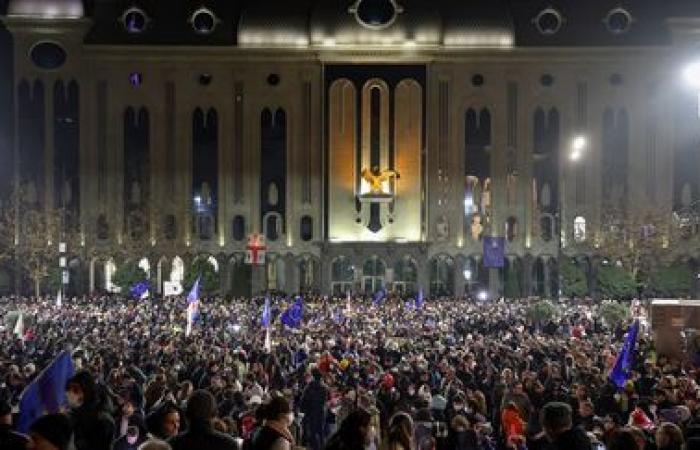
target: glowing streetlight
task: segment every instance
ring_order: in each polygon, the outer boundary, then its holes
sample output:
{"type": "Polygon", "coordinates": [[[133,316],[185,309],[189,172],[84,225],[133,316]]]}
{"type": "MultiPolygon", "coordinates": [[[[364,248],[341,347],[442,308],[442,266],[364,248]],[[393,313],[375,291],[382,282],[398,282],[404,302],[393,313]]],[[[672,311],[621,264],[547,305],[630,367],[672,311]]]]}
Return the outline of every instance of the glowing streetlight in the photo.
{"type": "Polygon", "coordinates": [[[575,136],[572,142],[572,147],[573,151],[578,151],[578,152],[582,151],[586,148],[587,144],[587,140],[585,136],[583,135],[578,135],[576,136],[575,136]]]}
{"type": "Polygon", "coordinates": [[[683,71],[683,77],[686,83],[691,87],[696,89],[700,89],[700,61],[696,61],[687,65],[683,71]]]}

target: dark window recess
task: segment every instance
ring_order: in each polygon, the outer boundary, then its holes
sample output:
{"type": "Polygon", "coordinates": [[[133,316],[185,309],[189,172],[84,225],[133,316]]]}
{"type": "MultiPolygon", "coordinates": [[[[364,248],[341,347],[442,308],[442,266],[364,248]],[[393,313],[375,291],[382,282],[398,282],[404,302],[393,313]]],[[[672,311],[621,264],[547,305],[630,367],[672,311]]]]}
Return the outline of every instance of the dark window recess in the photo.
{"type": "Polygon", "coordinates": [[[270,74],[269,74],[267,78],[267,83],[272,86],[277,86],[280,82],[280,77],[278,74],[274,73],[270,74]]]}
{"type": "Polygon", "coordinates": [[[548,216],[544,216],[540,218],[540,236],[543,241],[547,242],[551,241],[554,235],[554,226],[552,218],[548,216]]]}
{"type": "Polygon", "coordinates": [[[554,77],[550,74],[543,74],[540,78],[540,82],[542,86],[548,87],[553,85],[554,81],[554,77]]]}
{"type": "Polygon", "coordinates": [[[213,78],[211,74],[206,73],[199,75],[199,84],[203,86],[207,86],[211,84],[213,78]]]}
{"type": "Polygon", "coordinates": [[[609,81],[611,85],[616,86],[622,85],[623,83],[623,76],[617,73],[613,73],[615,74],[610,75],[609,81]]]}
{"type": "Polygon", "coordinates": [[[202,214],[197,216],[197,229],[200,240],[210,240],[213,238],[214,230],[214,223],[213,219],[210,215],[202,214]]]}
{"type": "Polygon", "coordinates": [[[191,19],[193,28],[197,33],[202,34],[209,34],[213,32],[216,27],[217,23],[217,18],[212,12],[205,8],[202,8],[194,13],[191,19]]]}
{"type": "Polygon", "coordinates": [[[164,235],[167,240],[175,240],[177,232],[176,225],[176,219],[174,215],[170,214],[165,217],[164,224],[164,235]]]}
{"type": "Polygon", "coordinates": [[[386,26],[394,20],[397,13],[395,6],[390,0],[362,0],[357,7],[357,17],[361,24],[373,28],[378,28],[386,26]]]}
{"type": "Polygon", "coordinates": [[[58,44],[50,42],[42,42],[37,44],[31,49],[30,56],[33,63],[39,68],[47,70],[57,69],[65,64],[67,57],[66,51],[58,44]]]}
{"type": "Polygon", "coordinates": [[[241,241],[245,239],[245,220],[244,216],[238,215],[234,217],[232,225],[232,231],[233,239],[237,241],[241,241]]]}
{"type": "Polygon", "coordinates": [[[100,240],[107,240],[109,237],[109,226],[105,215],[100,215],[97,220],[97,226],[96,224],[97,232],[97,238],[100,240]]]}
{"type": "Polygon", "coordinates": [[[278,218],[274,215],[269,215],[266,220],[266,238],[270,241],[277,241],[279,237],[278,228],[278,218]]]}
{"type": "Polygon", "coordinates": [[[302,216],[300,224],[300,234],[301,240],[307,242],[312,240],[313,236],[313,219],[309,216],[302,216]]]}
{"type": "Polygon", "coordinates": [[[473,74],[471,81],[472,85],[477,87],[481,86],[485,83],[485,79],[483,75],[481,74],[475,74],[474,76],[473,74]]]}

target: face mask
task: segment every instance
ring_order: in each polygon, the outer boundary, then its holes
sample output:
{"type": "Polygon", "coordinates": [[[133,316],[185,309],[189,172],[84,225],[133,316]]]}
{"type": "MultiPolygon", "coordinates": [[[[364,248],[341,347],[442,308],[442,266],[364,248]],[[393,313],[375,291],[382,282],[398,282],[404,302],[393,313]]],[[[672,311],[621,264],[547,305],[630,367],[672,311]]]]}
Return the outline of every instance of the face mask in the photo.
{"type": "Polygon", "coordinates": [[[138,436],[136,435],[132,436],[127,436],[127,441],[129,445],[134,445],[138,440],[138,436]]]}
{"type": "Polygon", "coordinates": [[[464,405],[462,404],[454,404],[454,408],[456,411],[460,411],[464,409],[464,405]]]}
{"type": "Polygon", "coordinates": [[[78,395],[72,392],[67,392],[66,397],[67,397],[67,401],[70,408],[75,409],[79,408],[82,404],[82,401],[80,400],[78,395]]]}

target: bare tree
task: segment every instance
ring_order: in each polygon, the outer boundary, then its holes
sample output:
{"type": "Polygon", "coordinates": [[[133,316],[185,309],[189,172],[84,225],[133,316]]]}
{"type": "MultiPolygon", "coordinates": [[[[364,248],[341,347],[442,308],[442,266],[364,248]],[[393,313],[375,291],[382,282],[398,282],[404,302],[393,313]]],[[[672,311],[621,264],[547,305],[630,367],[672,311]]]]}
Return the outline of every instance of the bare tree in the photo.
{"type": "Polygon", "coordinates": [[[51,208],[41,208],[35,203],[28,200],[22,189],[18,189],[9,195],[0,211],[0,259],[6,262],[10,261],[18,268],[24,270],[34,284],[34,292],[36,296],[41,295],[41,284],[51,273],[53,269],[58,267],[59,259],[59,242],[66,242],[70,248],[77,244],[79,238],[77,232],[72,228],[66,229],[64,225],[67,213],[63,209],[51,208]]]}

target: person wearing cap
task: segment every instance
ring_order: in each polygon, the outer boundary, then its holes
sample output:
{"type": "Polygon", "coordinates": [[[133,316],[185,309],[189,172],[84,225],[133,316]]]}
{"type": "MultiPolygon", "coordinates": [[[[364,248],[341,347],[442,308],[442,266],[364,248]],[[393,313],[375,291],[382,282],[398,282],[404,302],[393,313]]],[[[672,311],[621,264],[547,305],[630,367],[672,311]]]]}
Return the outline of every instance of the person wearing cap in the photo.
{"type": "Polygon", "coordinates": [[[67,450],[71,441],[73,432],[71,426],[70,419],[63,414],[49,414],[39,418],[31,425],[29,430],[30,440],[27,446],[27,450],[67,450]]]}
{"type": "Polygon", "coordinates": [[[12,430],[12,412],[10,404],[5,401],[0,401],[0,449],[7,450],[24,450],[28,441],[27,437],[12,430]]]}
{"type": "Polygon", "coordinates": [[[196,390],[188,400],[185,413],[189,424],[189,429],[183,433],[169,440],[169,442],[173,450],[188,450],[192,449],[215,450],[237,450],[237,445],[233,438],[224,434],[214,430],[212,422],[216,415],[216,403],[212,394],[205,390],[196,390]]]}

